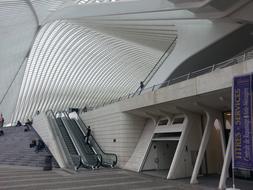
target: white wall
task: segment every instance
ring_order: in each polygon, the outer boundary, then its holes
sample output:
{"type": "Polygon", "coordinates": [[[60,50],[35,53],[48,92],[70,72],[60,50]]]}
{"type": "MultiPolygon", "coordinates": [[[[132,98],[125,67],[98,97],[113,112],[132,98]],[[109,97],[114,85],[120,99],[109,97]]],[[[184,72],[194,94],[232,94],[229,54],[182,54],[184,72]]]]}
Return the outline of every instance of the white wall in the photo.
{"type": "MultiPolygon", "coordinates": [[[[86,113],[81,116],[86,124],[91,126],[94,136],[103,149],[107,152],[111,152],[116,153],[119,157],[119,166],[124,167],[126,162],[128,161],[134,151],[140,137],[141,137],[145,123],[145,119],[141,117],[135,116],[125,113],[127,111],[134,110],[154,105],[161,104],[188,97],[192,97],[214,91],[228,88],[232,86],[232,79],[235,75],[239,75],[253,71],[253,60],[250,60],[245,63],[236,65],[223,69],[219,69],[211,73],[167,87],[162,88],[154,92],[149,92],[139,96],[103,107],[97,109],[86,113]],[[113,142],[114,137],[118,141],[113,142]]],[[[189,139],[192,143],[195,140],[200,140],[190,135],[189,139]]],[[[192,150],[197,150],[195,141],[192,150]]],[[[138,167],[136,166],[131,170],[138,171],[138,167]]]]}
{"type": "Polygon", "coordinates": [[[151,142],[151,145],[148,152],[147,151],[147,156],[145,162],[143,166],[142,171],[149,170],[154,170],[158,169],[158,161],[157,163],[158,156],[157,149],[158,145],[157,147],[157,142],[151,142]]]}
{"type": "Polygon", "coordinates": [[[27,2],[22,0],[23,1],[0,1],[0,102],[11,85],[11,88],[8,93],[3,102],[0,106],[0,112],[3,112],[5,119],[6,123],[10,122],[11,115],[15,109],[17,98],[18,97],[26,64],[27,63],[23,63],[32,45],[34,37],[36,33],[37,29],[37,25],[35,17],[33,12],[27,2]],[[16,79],[12,85],[12,82],[15,77],[16,79]],[[23,66],[19,72],[21,64],[23,66]],[[17,71],[19,75],[16,77],[17,71]]]}
{"type": "Polygon", "coordinates": [[[205,48],[221,39],[225,36],[237,29],[242,25],[239,24],[231,23],[224,21],[220,21],[212,22],[209,20],[199,20],[195,21],[191,21],[187,22],[183,21],[176,24],[176,26],[178,33],[178,37],[176,45],[170,56],[166,59],[164,63],[150,81],[147,86],[152,86],[164,82],[173,72],[177,67],[190,57],[205,48]]]}
{"type": "Polygon", "coordinates": [[[220,130],[213,127],[210,137],[210,139],[208,143],[206,152],[207,160],[208,174],[220,174],[222,169],[223,161],[222,151],[220,135],[220,130]]]}
{"type": "Polygon", "coordinates": [[[237,12],[231,15],[231,17],[239,21],[249,23],[247,22],[252,23],[253,21],[253,11],[252,13],[253,8],[253,4],[252,2],[250,3],[246,6],[245,6],[237,12]]]}
{"type": "MultiPolygon", "coordinates": [[[[7,124],[11,123],[12,115],[13,114],[16,107],[17,100],[19,95],[19,93],[23,78],[25,69],[26,67],[26,61],[22,66],[16,77],[2,103],[0,106],[0,112],[2,112],[5,119],[5,124],[7,124]]],[[[1,88],[1,84],[2,85],[7,83],[7,81],[3,81],[2,84],[0,81],[0,89],[4,89],[5,90],[1,90],[4,94],[7,90],[7,86],[6,88],[1,88]]],[[[14,78],[14,76],[8,76],[9,78],[12,77],[14,78]]],[[[5,77],[7,78],[7,74],[9,73],[5,73],[6,75],[5,77]]],[[[2,96],[4,95],[3,93],[2,96]]]]}
{"type": "Polygon", "coordinates": [[[195,162],[194,157],[192,154],[198,151],[201,140],[201,120],[200,115],[191,113],[187,113],[187,115],[185,118],[183,125],[184,130],[183,131],[180,137],[180,140],[177,149],[178,153],[176,152],[167,178],[169,179],[173,179],[189,177],[191,176],[194,166],[195,162]]]}
{"type": "Polygon", "coordinates": [[[159,170],[169,169],[176,150],[177,145],[178,141],[153,141],[149,151],[144,165],[142,170],[144,171],[147,170],[154,170],[161,169],[159,170]]]}
{"type": "Polygon", "coordinates": [[[139,139],[135,149],[133,153],[127,163],[125,164],[124,169],[126,169],[134,171],[139,172],[142,166],[144,159],[151,144],[151,139],[152,139],[155,128],[155,124],[153,120],[151,119],[147,119],[146,123],[145,121],[145,126],[139,139]]]}
{"type": "Polygon", "coordinates": [[[104,152],[112,153],[116,153],[118,157],[118,166],[123,168],[129,159],[133,152],[141,134],[144,127],[145,120],[143,118],[135,116],[125,113],[110,113],[106,112],[87,112],[81,115],[81,117],[87,126],[91,126],[91,131],[99,145],[100,145],[104,152]],[[116,138],[116,142],[112,141],[116,138]]]}
{"type": "Polygon", "coordinates": [[[36,131],[39,135],[43,141],[47,146],[54,157],[61,168],[65,168],[66,166],[62,152],[59,147],[58,142],[57,144],[56,138],[53,134],[47,117],[46,114],[42,113],[33,118],[35,119],[33,121],[33,126],[36,131]]]}

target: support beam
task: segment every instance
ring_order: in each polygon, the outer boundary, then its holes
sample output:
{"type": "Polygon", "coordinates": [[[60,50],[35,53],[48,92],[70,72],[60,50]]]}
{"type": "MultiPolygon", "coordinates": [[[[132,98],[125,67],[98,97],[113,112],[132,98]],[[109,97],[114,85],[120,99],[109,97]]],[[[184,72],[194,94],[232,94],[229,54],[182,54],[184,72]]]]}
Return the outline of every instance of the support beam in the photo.
{"type": "Polygon", "coordinates": [[[168,124],[171,124],[172,122],[172,121],[174,114],[171,113],[160,109],[158,109],[158,113],[162,116],[167,117],[169,119],[168,124]]]}
{"type": "Polygon", "coordinates": [[[182,153],[184,150],[187,143],[188,138],[189,134],[192,129],[192,127],[195,127],[193,123],[193,118],[196,118],[196,114],[192,112],[185,110],[184,108],[176,107],[176,109],[185,114],[185,118],[184,123],[183,130],[181,135],[175,152],[170,168],[167,178],[168,179],[175,179],[177,178],[176,173],[178,169],[179,164],[181,164],[180,162],[182,154],[182,153]]]}
{"type": "Polygon", "coordinates": [[[185,123],[187,124],[184,128],[183,132],[182,133],[176,149],[172,162],[170,168],[167,178],[168,179],[174,179],[176,178],[175,174],[176,176],[177,167],[179,163],[181,154],[183,151],[185,147],[186,142],[190,129],[190,124],[189,126],[190,119],[189,121],[189,116],[190,115],[186,114],[185,119],[185,123]]]}
{"type": "Polygon", "coordinates": [[[207,111],[206,113],[207,119],[207,120],[204,133],[202,139],[200,146],[199,151],[194,168],[191,179],[190,183],[193,184],[194,184],[198,183],[197,178],[202,161],[204,157],[205,149],[206,151],[207,146],[211,133],[215,118],[214,117],[211,113],[207,111]]]}
{"type": "Polygon", "coordinates": [[[218,123],[220,131],[221,146],[222,148],[223,160],[225,158],[226,150],[225,136],[224,131],[222,119],[220,116],[219,118],[217,118],[218,123]]]}
{"type": "MultiPolygon", "coordinates": [[[[211,135],[212,129],[214,125],[216,118],[220,118],[219,112],[199,103],[197,103],[198,106],[204,109],[204,111],[207,117],[207,120],[204,133],[202,138],[198,154],[194,168],[191,179],[190,183],[193,184],[199,183],[198,182],[197,177],[203,160],[205,151],[206,151],[209,140],[211,135]]],[[[221,126],[221,123],[220,124],[221,126]]]]}
{"type": "Polygon", "coordinates": [[[160,109],[157,109],[157,112],[162,116],[169,117],[167,118],[172,118],[174,114],[171,113],[160,109]]]}
{"type": "Polygon", "coordinates": [[[231,162],[232,158],[232,133],[230,133],[229,138],[228,144],[224,160],[222,170],[221,177],[220,175],[219,187],[217,188],[222,189],[226,188],[226,180],[228,176],[228,172],[229,166],[231,162]]]}
{"type": "Polygon", "coordinates": [[[154,125],[155,127],[157,123],[157,117],[149,113],[145,112],[144,111],[144,115],[148,118],[149,118],[153,121],[154,125]]]}
{"type": "Polygon", "coordinates": [[[31,4],[31,0],[25,0],[28,5],[30,8],[33,14],[37,24],[37,26],[40,26],[40,24],[38,16],[34,8],[32,2],[31,4]]]}
{"type": "MultiPolygon", "coordinates": [[[[116,17],[114,18],[120,19],[122,15],[126,16],[130,15],[129,19],[133,18],[130,16],[133,15],[138,19],[143,18],[139,16],[142,14],[152,14],[152,18],[156,18],[156,14],[151,13],[167,12],[172,15],[171,17],[175,16],[175,11],[178,10],[180,11],[179,17],[181,17],[184,10],[188,10],[197,9],[203,7],[207,4],[209,0],[201,2],[191,3],[178,6],[175,6],[175,4],[167,0],[139,0],[137,1],[123,1],[115,3],[110,3],[110,6],[108,6],[108,3],[102,3],[98,4],[98,3],[89,4],[89,6],[85,5],[74,4],[64,7],[56,12],[50,15],[47,19],[43,21],[43,24],[56,20],[61,19],[74,19],[78,18],[99,17],[105,19],[109,16],[116,17]]],[[[183,15],[184,17],[187,16],[187,18],[194,18],[194,15],[188,11],[185,11],[183,15]]],[[[167,16],[166,14],[166,18],[170,18],[167,16]]]]}

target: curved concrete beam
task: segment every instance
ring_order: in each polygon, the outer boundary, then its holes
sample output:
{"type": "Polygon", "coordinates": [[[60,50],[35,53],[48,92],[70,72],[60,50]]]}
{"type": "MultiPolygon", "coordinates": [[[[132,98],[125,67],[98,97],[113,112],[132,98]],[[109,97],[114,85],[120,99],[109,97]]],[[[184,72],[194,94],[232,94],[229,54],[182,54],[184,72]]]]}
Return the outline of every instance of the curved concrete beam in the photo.
{"type": "Polygon", "coordinates": [[[168,11],[177,10],[196,9],[202,7],[207,4],[210,0],[199,2],[195,2],[184,4],[178,5],[166,0],[155,0],[157,1],[149,0],[140,0],[138,1],[126,1],[110,3],[93,4],[75,5],[71,5],[61,9],[56,12],[52,14],[48,18],[44,20],[44,24],[48,22],[60,19],[74,19],[86,17],[109,16],[115,15],[132,14],[136,14],[153,12],[168,11]]]}
{"type": "Polygon", "coordinates": [[[178,22],[176,26],[178,32],[178,36],[177,43],[173,51],[163,64],[155,75],[150,81],[147,85],[147,88],[160,83],[164,82],[173,72],[177,67],[190,57],[205,48],[221,39],[228,34],[242,26],[242,25],[234,23],[225,22],[213,22],[206,20],[200,21],[191,21],[180,23],[178,22]]]}

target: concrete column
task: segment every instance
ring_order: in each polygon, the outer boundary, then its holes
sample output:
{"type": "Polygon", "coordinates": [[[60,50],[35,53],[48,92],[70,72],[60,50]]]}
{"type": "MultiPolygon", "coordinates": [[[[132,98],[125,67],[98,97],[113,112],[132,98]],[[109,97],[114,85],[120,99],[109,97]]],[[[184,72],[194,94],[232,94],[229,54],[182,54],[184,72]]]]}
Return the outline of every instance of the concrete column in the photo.
{"type": "Polygon", "coordinates": [[[219,189],[224,189],[226,186],[226,179],[228,176],[228,172],[229,166],[231,162],[232,158],[232,133],[230,133],[229,138],[228,144],[224,160],[222,170],[221,177],[220,175],[219,189]]]}
{"type": "Polygon", "coordinates": [[[225,158],[226,150],[225,136],[224,131],[222,120],[222,118],[220,117],[218,118],[217,119],[219,125],[220,133],[221,145],[222,149],[223,159],[225,158]]]}
{"type": "Polygon", "coordinates": [[[207,111],[206,110],[207,120],[205,130],[202,138],[198,154],[194,168],[191,179],[190,183],[193,184],[194,184],[198,183],[197,178],[199,171],[204,155],[211,133],[212,129],[214,125],[215,118],[214,116],[211,112],[207,111]]]}
{"type": "Polygon", "coordinates": [[[181,135],[177,146],[176,151],[173,158],[170,168],[167,178],[168,179],[175,179],[175,173],[177,169],[178,164],[180,164],[179,162],[182,151],[183,152],[187,139],[191,126],[190,123],[189,115],[187,114],[186,113],[185,119],[185,123],[184,128],[181,135]]]}

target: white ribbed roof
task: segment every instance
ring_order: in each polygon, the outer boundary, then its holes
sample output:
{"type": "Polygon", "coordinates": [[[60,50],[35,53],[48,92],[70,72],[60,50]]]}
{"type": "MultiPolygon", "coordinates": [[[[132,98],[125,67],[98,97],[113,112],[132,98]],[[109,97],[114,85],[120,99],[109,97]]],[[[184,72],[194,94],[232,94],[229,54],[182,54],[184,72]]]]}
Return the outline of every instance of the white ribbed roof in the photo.
{"type": "Polygon", "coordinates": [[[121,0],[77,0],[76,3],[80,4],[84,4],[97,3],[101,3],[116,2],[121,0]]]}
{"type": "Polygon", "coordinates": [[[13,0],[5,1],[1,0],[0,3],[0,65],[0,100],[5,95],[6,90],[11,83],[12,82],[12,78],[16,73],[24,62],[26,56],[33,42],[33,39],[37,29],[37,25],[36,20],[32,11],[29,6],[25,0],[13,0]],[[6,73],[9,73],[7,78],[6,73]]]}
{"type": "MultiPolygon", "coordinates": [[[[71,107],[77,107],[82,108],[85,106],[92,107],[107,102],[125,95],[137,89],[140,81],[144,80],[163,54],[166,49],[157,49],[151,48],[140,43],[109,35],[96,30],[87,26],[83,23],[62,20],[47,24],[40,30],[30,54],[19,98],[17,104],[14,120],[23,119],[33,116],[36,110],[45,111],[49,109],[58,110],[62,110],[71,107]]],[[[176,37],[176,32],[172,30],[163,31],[161,36],[157,29],[157,35],[151,34],[147,27],[140,38],[147,41],[160,42],[166,40],[167,45],[170,45],[176,37]]],[[[137,38],[140,34],[135,31],[125,34],[126,39],[131,36],[137,38]]]]}
{"type": "MultiPolygon", "coordinates": [[[[208,5],[213,1],[201,0],[168,1],[160,0],[155,1],[149,0],[130,1],[124,0],[0,0],[0,7],[0,90],[0,100],[14,92],[20,95],[12,100],[17,103],[12,117],[12,121],[22,120],[33,116],[37,110],[44,111],[48,109],[60,110],[72,107],[94,106],[105,103],[136,90],[140,81],[144,80],[154,67],[158,68],[157,63],[166,50],[171,47],[170,53],[174,47],[177,36],[177,32],[174,21],[193,19],[198,19],[194,11],[203,6],[208,5]],[[15,82],[17,74],[24,75],[21,87],[16,85],[11,93],[8,92],[11,86],[15,82]],[[20,68],[27,63],[24,74],[20,68]]],[[[205,18],[206,14],[200,13],[201,17],[205,18]]]]}

